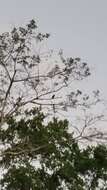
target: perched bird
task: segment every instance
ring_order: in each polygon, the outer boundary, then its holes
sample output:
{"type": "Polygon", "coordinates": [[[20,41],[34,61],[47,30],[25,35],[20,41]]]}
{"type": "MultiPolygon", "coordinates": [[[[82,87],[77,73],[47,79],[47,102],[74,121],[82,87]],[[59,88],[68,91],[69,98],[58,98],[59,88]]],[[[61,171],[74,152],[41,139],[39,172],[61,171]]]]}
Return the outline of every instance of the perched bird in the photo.
{"type": "Polygon", "coordinates": [[[55,94],[53,94],[52,97],[53,100],[55,98],[55,94]]]}

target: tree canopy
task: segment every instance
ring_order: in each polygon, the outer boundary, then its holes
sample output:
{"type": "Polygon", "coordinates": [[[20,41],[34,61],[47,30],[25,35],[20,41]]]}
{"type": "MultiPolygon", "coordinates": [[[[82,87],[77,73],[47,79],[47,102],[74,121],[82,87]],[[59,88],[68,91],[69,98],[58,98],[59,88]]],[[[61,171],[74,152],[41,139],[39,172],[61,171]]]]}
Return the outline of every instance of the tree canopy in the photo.
{"type": "MultiPolygon", "coordinates": [[[[74,81],[81,81],[90,75],[90,70],[87,64],[77,57],[75,58],[71,57],[67,58],[63,56],[63,52],[61,49],[56,56],[53,51],[41,51],[41,47],[43,44],[50,36],[48,33],[44,34],[40,33],[37,24],[33,19],[24,27],[14,28],[11,32],[7,32],[0,35],[0,158],[1,180],[0,179],[1,190],[66,190],[87,190],[107,189],[107,147],[101,144],[96,147],[92,146],[81,149],[77,140],[84,139],[89,140],[93,138],[101,139],[104,134],[96,130],[90,134],[84,134],[85,130],[89,127],[94,125],[98,121],[102,119],[104,115],[100,114],[93,115],[88,111],[101,101],[99,97],[99,90],[93,92],[93,98],[83,92],[78,88],[72,90],[71,85],[74,81]],[[82,118],[82,127],[80,122],[78,126],[72,122],[71,126],[72,130],[70,130],[69,123],[67,120],[59,119],[58,114],[66,111],[79,110],[79,107],[82,111],[83,115],[79,112],[82,118]],[[78,132],[77,137],[74,133],[74,128],[78,132]],[[51,119],[47,116],[52,115],[51,119]]],[[[76,121],[78,116],[75,113],[76,121]]]]}

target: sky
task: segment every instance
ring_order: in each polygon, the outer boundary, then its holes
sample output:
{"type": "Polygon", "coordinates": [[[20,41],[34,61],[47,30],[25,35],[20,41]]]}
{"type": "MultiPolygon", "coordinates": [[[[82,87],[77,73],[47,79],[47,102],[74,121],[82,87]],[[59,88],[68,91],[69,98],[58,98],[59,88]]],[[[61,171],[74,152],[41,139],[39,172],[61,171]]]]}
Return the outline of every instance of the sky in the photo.
{"type": "Polygon", "coordinates": [[[9,30],[16,25],[21,25],[26,23],[33,18],[37,21],[40,28],[41,32],[47,32],[51,34],[51,36],[48,42],[48,46],[52,49],[59,50],[60,48],[64,50],[65,55],[70,56],[76,57],[80,57],[87,62],[91,69],[92,74],[91,78],[87,82],[87,88],[92,89],[100,89],[106,99],[107,97],[107,90],[106,86],[107,80],[107,0],[0,0],[0,32],[8,31],[9,30]]]}

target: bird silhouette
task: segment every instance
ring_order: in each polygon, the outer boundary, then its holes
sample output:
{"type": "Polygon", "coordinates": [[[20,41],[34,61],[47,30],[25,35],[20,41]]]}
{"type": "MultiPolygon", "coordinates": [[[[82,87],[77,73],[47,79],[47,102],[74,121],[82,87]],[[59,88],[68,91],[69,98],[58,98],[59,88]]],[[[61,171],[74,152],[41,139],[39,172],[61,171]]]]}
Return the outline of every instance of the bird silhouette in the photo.
{"type": "Polygon", "coordinates": [[[55,98],[55,94],[53,94],[52,97],[53,100],[55,98]]]}

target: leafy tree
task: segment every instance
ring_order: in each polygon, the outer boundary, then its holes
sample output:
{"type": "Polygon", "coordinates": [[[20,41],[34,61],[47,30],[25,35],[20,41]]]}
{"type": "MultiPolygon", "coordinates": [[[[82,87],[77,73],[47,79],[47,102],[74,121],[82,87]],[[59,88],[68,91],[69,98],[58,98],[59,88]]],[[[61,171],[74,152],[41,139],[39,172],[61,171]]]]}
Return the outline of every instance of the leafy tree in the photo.
{"type": "Polygon", "coordinates": [[[89,147],[84,150],[81,150],[77,142],[78,139],[86,139],[88,140],[93,137],[102,138],[103,134],[98,131],[96,133],[84,135],[84,131],[90,126],[102,119],[103,115],[87,115],[86,112],[100,101],[99,96],[99,90],[95,91],[94,92],[93,100],[87,95],[82,93],[81,89],[71,90],[71,85],[73,81],[80,81],[90,75],[90,71],[88,65],[79,58],[65,58],[61,50],[56,56],[51,50],[50,52],[40,51],[40,48],[49,37],[48,33],[44,34],[40,33],[36,21],[32,20],[24,27],[15,28],[10,32],[4,33],[0,35],[0,145],[0,166],[3,173],[1,181],[0,180],[2,190],[26,190],[43,189],[47,190],[68,189],[80,190],[89,189],[96,189],[99,185],[101,189],[107,188],[106,181],[106,173],[107,150],[105,146],[100,145],[96,147],[89,147]],[[56,119],[56,113],[69,110],[76,108],[82,108],[85,118],[82,118],[84,122],[81,131],[77,126],[71,125],[78,131],[78,135],[74,138],[73,133],[68,133],[68,122],[56,119]],[[49,121],[46,115],[53,113],[53,121],[49,121]],[[45,117],[41,111],[45,113],[45,117]]]}
{"type": "Polygon", "coordinates": [[[55,118],[51,121],[47,123],[44,121],[45,117],[38,109],[33,109],[30,111],[26,111],[25,116],[17,121],[14,117],[9,117],[7,121],[7,127],[3,128],[0,133],[0,137],[2,144],[2,150],[0,162],[1,169],[4,171],[1,181],[1,190],[39,190],[43,189],[48,190],[66,189],[81,190],[97,190],[98,186],[101,189],[107,189],[107,150],[106,146],[100,145],[93,147],[88,147],[85,149],[81,150],[78,145],[72,134],[68,132],[68,124],[67,120],[59,121],[55,118]]]}

